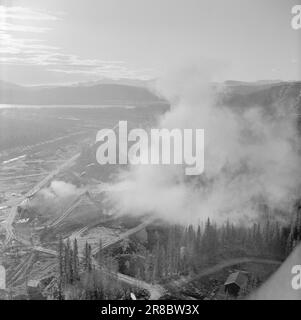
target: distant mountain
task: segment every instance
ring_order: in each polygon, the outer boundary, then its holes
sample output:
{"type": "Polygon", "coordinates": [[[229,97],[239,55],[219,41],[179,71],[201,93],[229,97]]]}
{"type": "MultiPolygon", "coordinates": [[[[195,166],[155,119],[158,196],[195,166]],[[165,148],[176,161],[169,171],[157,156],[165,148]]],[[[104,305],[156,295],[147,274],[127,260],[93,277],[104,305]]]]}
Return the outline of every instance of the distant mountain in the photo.
{"type": "MultiPolygon", "coordinates": [[[[166,102],[163,98],[158,96],[151,88],[154,80],[148,81],[122,79],[116,80],[104,79],[97,82],[82,83],[60,86],[30,86],[26,87],[6,82],[0,81],[0,103],[5,104],[51,105],[90,105],[113,104],[148,104],[166,102]]],[[[301,114],[301,82],[283,82],[276,80],[265,80],[256,82],[227,81],[223,84],[224,90],[220,97],[220,102],[234,107],[242,108],[257,105],[268,107],[276,103],[286,106],[290,105],[296,107],[297,113],[301,114]]]]}
{"type": "Polygon", "coordinates": [[[272,115],[274,112],[274,107],[275,105],[280,107],[284,115],[294,115],[298,116],[298,129],[301,136],[301,82],[280,82],[282,83],[270,84],[264,84],[242,85],[228,85],[220,97],[220,103],[237,109],[248,108],[254,106],[258,106],[262,107],[265,113],[272,115]]]}
{"type": "Polygon", "coordinates": [[[225,83],[225,85],[236,86],[234,85],[240,86],[244,85],[245,86],[252,86],[263,85],[267,85],[283,83],[285,82],[281,80],[261,80],[253,82],[249,82],[233,80],[227,80],[223,83],[225,83]]]}
{"type": "Polygon", "coordinates": [[[45,105],[86,105],[113,104],[144,104],[162,102],[162,99],[153,93],[147,88],[143,86],[136,86],[128,84],[110,83],[84,84],[60,86],[34,86],[26,87],[0,81],[0,103],[5,104],[45,105]]]}
{"type": "Polygon", "coordinates": [[[296,112],[300,114],[301,110],[301,82],[277,82],[275,83],[271,82],[266,81],[262,82],[255,82],[250,85],[245,83],[231,83],[226,84],[226,89],[222,96],[222,103],[226,103],[228,105],[243,108],[243,107],[256,106],[269,107],[275,104],[286,106],[291,106],[296,108],[296,112]]]}
{"type": "Polygon", "coordinates": [[[154,80],[148,80],[132,79],[124,78],[116,79],[106,78],[102,78],[104,79],[93,81],[76,83],[72,85],[75,86],[91,86],[103,84],[109,84],[126,85],[139,87],[143,87],[148,88],[149,86],[154,80]]]}

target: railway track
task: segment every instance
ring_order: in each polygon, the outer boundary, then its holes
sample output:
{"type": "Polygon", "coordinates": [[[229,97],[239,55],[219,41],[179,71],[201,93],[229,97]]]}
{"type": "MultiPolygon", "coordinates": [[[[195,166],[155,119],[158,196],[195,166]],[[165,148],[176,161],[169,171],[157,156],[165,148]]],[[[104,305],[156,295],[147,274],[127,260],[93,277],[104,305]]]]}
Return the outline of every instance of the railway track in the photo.
{"type": "Polygon", "coordinates": [[[31,267],[34,262],[35,256],[35,252],[31,252],[25,260],[19,265],[17,267],[13,274],[8,276],[7,283],[8,287],[10,287],[14,285],[19,279],[22,276],[20,275],[26,274],[31,267]]]}
{"type": "MultiPolygon", "coordinates": [[[[5,151],[1,154],[0,153],[0,157],[8,156],[10,154],[14,153],[21,154],[32,150],[35,148],[49,144],[55,143],[75,136],[84,134],[88,132],[89,131],[77,131],[79,132],[74,132],[70,134],[66,135],[56,138],[43,141],[40,142],[35,144],[29,145],[25,145],[13,148],[5,151]]],[[[1,162],[4,164],[9,163],[10,160],[8,160],[1,162]]],[[[18,158],[17,156],[16,159],[18,158]]]]}
{"type": "Polygon", "coordinates": [[[80,194],[70,207],[61,215],[50,223],[47,227],[49,228],[53,228],[57,226],[59,224],[72,213],[73,210],[83,201],[82,197],[86,192],[85,190],[84,192],[80,194]]]}
{"type": "MultiPolygon", "coordinates": [[[[27,246],[30,244],[24,242],[23,239],[18,239],[14,233],[13,223],[17,214],[17,208],[19,204],[35,195],[61,172],[71,166],[79,157],[81,153],[78,153],[67,160],[50,173],[43,179],[21,197],[14,200],[7,218],[2,223],[6,230],[6,235],[5,246],[14,238],[27,246]]],[[[8,278],[8,286],[12,286],[19,280],[22,275],[26,274],[34,262],[36,256],[36,252],[40,252],[57,257],[58,255],[57,251],[39,246],[31,246],[32,251],[29,255],[16,269],[8,278]]],[[[105,244],[104,249],[114,244],[139,231],[149,223],[151,223],[146,221],[136,227],[127,231],[115,240],[105,244]]],[[[74,209],[82,200],[83,192],[78,199],[58,218],[51,223],[49,227],[55,227],[61,223],[74,209]]],[[[126,281],[139,286],[136,279],[133,278],[131,281],[129,277],[120,274],[119,277],[121,281],[126,281]]],[[[78,231],[80,234],[89,227],[87,226],[78,231]]],[[[51,142],[59,141],[56,139],[48,141],[51,142]]],[[[52,269],[52,264],[50,264],[49,268],[52,269]]],[[[41,145],[46,143],[40,143],[36,145],[41,145]]],[[[117,126],[116,124],[113,128],[114,130],[117,126]]],[[[144,287],[148,287],[145,284],[144,287]]],[[[97,249],[96,254],[99,249],[97,249]]]]}
{"type": "MultiPolygon", "coordinates": [[[[116,276],[118,281],[120,281],[132,286],[140,288],[147,290],[150,294],[150,300],[156,300],[164,294],[165,290],[162,286],[154,285],[120,273],[112,273],[102,268],[104,272],[111,276],[116,276]]],[[[56,257],[58,256],[58,252],[56,250],[45,248],[41,246],[33,246],[32,249],[33,250],[29,257],[22,262],[17,268],[13,275],[10,276],[8,284],[11,286],[15,284],[20,279],[22,275],[26,274],[33,264],[36,252],[40,252],[46,254],[56,257]]],[[[138,232],[154,221],[154,218],[149,218],[134,228],[130,229],[123,233],[118,237],[111,241],[104,243],[101,249],[102,250],[114,245],[134,234],[138,232]]],[[[56,274],[54,270],[56,266],[56,262],[52,262],[47,266],[47,270],[48,276],[56,274]]],[[[88,229],[87,225],[76,232],[73,236],[74,238],[82,233],[88,229]]],[[[98,263],[93,256],[92,261],[93,265],[97,268],[99,268],[98,263]]],[[[92,252],[92,256],[98,253],[100,249],[96,247],[92,252]]],[[[77,201],[67,211],[73,208],[77,201]]]]}
{"type": "Polygon", "coordinates": [[[0,181],[1,182],[9,181],[11,180],[15,180],[29,178],[41,176],[44,176],[48,174],[45,172],[41,173],[27,175],[12,177],[1,178],[0,181]]]}
{"type": "Polygon", "coordinates": [[[12,225],[15,218],[17,214],[17,206],[23,202],[25,200],[32,197],[44,187],[62,171],[72,165],[77,159],[80,155],[80,153],[78,153],[66,161],[57,168],[50,173],[43,179],[31,189],[20,198],[16,200],[17,204],[11,208],[10,212],[7,219],[5,220],[4,225],[6,229],[6,236],[5,245],[7,245],[13,238],[13,230],[12,232],[13,227],[12,225]]]}

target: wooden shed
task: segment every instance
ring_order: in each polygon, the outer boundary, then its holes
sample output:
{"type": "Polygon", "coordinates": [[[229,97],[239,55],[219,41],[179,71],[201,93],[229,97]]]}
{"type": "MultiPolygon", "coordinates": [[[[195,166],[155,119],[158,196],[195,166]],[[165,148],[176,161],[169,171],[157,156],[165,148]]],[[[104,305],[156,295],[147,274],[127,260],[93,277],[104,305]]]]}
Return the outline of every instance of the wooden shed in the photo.
{"type": "Polygon", "coordinates": [[[248,278],[246,274],[240,271],[236,271],[238,272],[231,273],[224,284],[226,294],[227,293],[228,294],[237,297],[241,289],[243,289],[247,286],[248,280],[248,278]]]}

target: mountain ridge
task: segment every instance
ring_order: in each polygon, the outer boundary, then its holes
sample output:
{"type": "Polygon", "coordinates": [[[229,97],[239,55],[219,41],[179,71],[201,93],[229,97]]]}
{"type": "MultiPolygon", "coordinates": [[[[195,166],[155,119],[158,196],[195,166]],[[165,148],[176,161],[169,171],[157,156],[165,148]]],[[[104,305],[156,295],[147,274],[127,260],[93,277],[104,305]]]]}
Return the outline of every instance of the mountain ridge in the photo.
{"type": "Polygon", "coordinates": [[[84,104],[91,105],[105,104],[132,103],[142,104],[163,102],[163,100],[147,88],[142,86],[136,86],[128,84],[124,84],[104,83],[92,85],[73,85],[51,86],[46,87],[34,86],[28,87],[16,85],[1,81],[0,84],[0,104],[7,104],[42,105],[80,105],[84,104]]]}
{"type": "MultiPolygon", "coordinates": [[[[107,84],[106,79],[98,83],[91,83],[54,86],[23,86],[3,81],[0,81],[0,104],[7,104],[36,105],[78,105],[129,104],[144,105],[156,103],[168,103],[165,99],[152,90],[152,86],[136,85],[132,85],[129,83],[115,83],[111,79],[107,84]]],[[[230,80],[221,84],[221,92],[220,102],[239,107],[245,107],[254,105],[269,106],[275,103],[283,102],[295,105],[299,113],[301,109],[301,81],[282,82],[265,80],[251,83],[239,81],[234,81],[230,80]]],[[[220,85],[214,83],[218,88],[220,85]]]]}

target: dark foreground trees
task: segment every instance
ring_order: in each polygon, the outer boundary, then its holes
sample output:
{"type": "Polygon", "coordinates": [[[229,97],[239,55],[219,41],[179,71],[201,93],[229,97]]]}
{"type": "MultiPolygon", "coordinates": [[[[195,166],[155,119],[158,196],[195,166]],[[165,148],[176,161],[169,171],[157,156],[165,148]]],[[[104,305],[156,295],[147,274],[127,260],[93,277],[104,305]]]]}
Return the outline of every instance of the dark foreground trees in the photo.
{"type": "Polygon", "coordinates": [[[290,229],[288,236],[287,247],[287,253],[290,253],[297,245],[297,244],[301,242],[301,200],[297,201],[294,207],[294,210],[292,219],[290,229]]]}
{"type": "MultiPolygon", "coordinates": [[[[204,267],[215,264],[219,261],[231,258],[251,256],[254,257],[262,257],[274,259],[284,259],[287,252],[287,228],[283,228],[276,222],[267,221],[261,224],[257,223],[247,227],[238,226],[230,223],[229,221],[219,227],[208,219],[205,223],[197,226],[190,225],[186,227],[175,225],[171,226],[149,227],[148,231],[147,252],[146,257],[139,270],[139,276],[145,280],[150,282],[163,281],[173,276],[186,275],[199,272],[204,267]]],[[[126,273],[137,277],[138,271],[132,272],[134,269],[130,267],[126,273]]]]}
{"type": "MultiPolygon", "coordinates": [[[[113,248],[111,253],[100,250],[98,254],[93,257],[91,253],[91,246],[86,242],[80,256],[77,241],[59,241],[58,270],[58,298],[87,299],[119,299],[126,298],[130,293],[117,280],[117,271],[151,283],[158,282],[164,282],[182,275],[191,275],[196,274],[204,268],[224,260],[241,257],[260,257],[283,260],[301,238],[301,219],[300,206],[296,206],[296,216],[290,228],[281,226],[278,222],[268,219],[263,222],[247,226],[235,225],[228,221],[222,225],[218,225],[209,219],[196,226],[190,225],[186,227],[177,225],[155,225],[147,227],[147,239],[143,243],[133,237],[122,244],[113,248]]],[[[100,240],[99,248],[103,247],[100,240]]]]}
{"type": "Polygon", "coordinates": [[[61,237],[59,240],[58,253],[58,268],[57,291],[54,296],[58,299],[86,299],[90,300],[109,299],[124,299],[129,297],[130,289],[122,286],[117,280],[116,272],[117,270],[117,265],[113,258],[108,255],[106,256],[100,255],[98,261],[92,256],[91,247],[87,242],[85,245],[82,253],[80,257],[76,238],[71,245],[69,238],[64,242],[61,237]]]}

